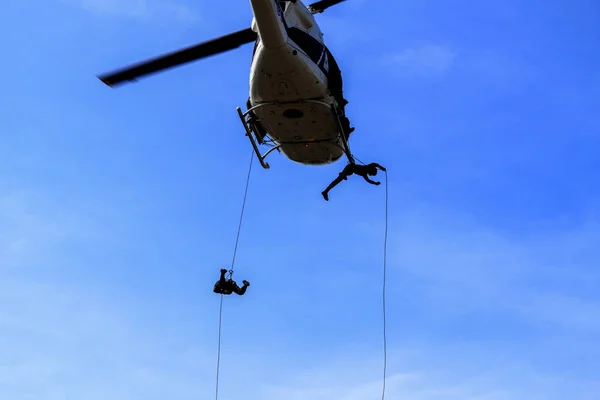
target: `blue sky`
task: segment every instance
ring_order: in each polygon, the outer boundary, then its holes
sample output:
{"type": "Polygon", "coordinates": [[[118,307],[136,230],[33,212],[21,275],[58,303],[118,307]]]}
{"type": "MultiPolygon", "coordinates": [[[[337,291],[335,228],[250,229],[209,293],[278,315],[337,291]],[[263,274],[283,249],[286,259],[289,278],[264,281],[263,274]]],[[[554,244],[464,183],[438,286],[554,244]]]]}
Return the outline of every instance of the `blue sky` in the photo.
{"type": "MultiPolygon", "coordinates": [[[[390,198],[388,281],[388,398],[421,400],[596,399],[600,390],[600,272],[599,113],[598,4],[592,0],[529,2],[355,1],[334,7],[318,17],[327,42],[342,68],[350,118],[356,128],[351,144],[358,158],[388,167],[390,198]]],[[[97,74],[248,26],[252,17],[248,1],[230,2],[138,0],[4,0],[0,19],[4,48],[0,164],[0,399],[22,400],[210,398],[214,393],[219,297],[210,291],[220,268],[230,265],[250,152],[234,109],[246,101],[251,45],[111,91],[94,78],[97,74]]],[[[268,172],[254,165],[234,277],[252,282],[246,296],[225,298],[220,399],[365,400],[381,398],[381,289],[384,189],[352,178],[333,190],[327,203],[319,194],[344,164],[307,168],[274,154],[268,172]]]]}

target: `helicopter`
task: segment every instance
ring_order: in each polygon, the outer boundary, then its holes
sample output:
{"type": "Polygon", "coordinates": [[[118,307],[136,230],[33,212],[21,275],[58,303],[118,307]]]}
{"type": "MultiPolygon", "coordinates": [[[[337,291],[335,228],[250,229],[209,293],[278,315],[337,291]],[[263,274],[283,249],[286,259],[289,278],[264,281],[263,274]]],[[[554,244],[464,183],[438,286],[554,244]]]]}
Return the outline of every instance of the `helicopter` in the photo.
{"type": "Polygon", "coordinates": [[[330,50],[324,45],[323,34],[314,16],[345,0],[321,0],[307,6],[300,0],[249,0],[254,17],[249,28],[151,59],[98,77],[102,82],[111,87],[127,82],[135,82],[137,78],[162,71],[203,58],[235,49],[245,44],[254,42],[249,83],[249,96],[246,103],[246,111],[236,108],[245,132],[262,167],[266,169],[271,168],[265,160],[268,155],[276,150],[292,161],[305,165],[324,165],[334,163],[345,155],[350,163],[355,162],[347,142],[352,129],[344,109],[348,101],[343,98],[343,84],[340,69],[330,50]],[[259,149],[259,145],[269,148],[263,155],[259,149]]]}

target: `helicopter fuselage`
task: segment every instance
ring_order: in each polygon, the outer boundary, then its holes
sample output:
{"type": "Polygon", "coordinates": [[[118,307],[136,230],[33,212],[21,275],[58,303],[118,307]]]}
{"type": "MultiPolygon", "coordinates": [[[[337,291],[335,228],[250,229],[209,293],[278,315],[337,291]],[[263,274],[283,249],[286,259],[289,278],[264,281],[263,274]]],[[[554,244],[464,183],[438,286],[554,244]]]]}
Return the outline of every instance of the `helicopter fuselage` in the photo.
{"type": "Polygon", "coordinates": [[[307,7],[299,0],[249,0],[254,15],[252,26],[214,39],[143,61],[98,77],[102,82],[111,87],[197,60],[235,49],[245,44],[254,43],[249,84],[248,110],[244,112],[237,106],[237,111],[249,139],[263,167],[268,168],[264,160],[272,151],[278,150],[288,158],[301,164],[318,165],[333,163],[345,153],[351,163],[353,159],[348,144],[348,137],[353,130],[345,113],[346,101],[343,96],[341,72],[333,56],[323,41],[323,35],[313,15],[345,0],[318,0],[307,7]],[[272,145],[263,156],[257,145],[272,145]]]}
{"type": "Polygon", "coordinates": [[[258,33],[253,54],[249,86],[249,106],[254,107],[253,112],[260,127],[279,148],[286,157],[298,163],[313,165],[329,164],[337,160],[345,153],[340,121],[336,115],[339,99],[331,90],[331,79],[337,79],[341,90],[341,74],[333,57],[323,42],[323,35],[311,12],[300,1],[283,3],[284,10],[276,0],[250,0],[254,15],[252,30],[258,33]]]}

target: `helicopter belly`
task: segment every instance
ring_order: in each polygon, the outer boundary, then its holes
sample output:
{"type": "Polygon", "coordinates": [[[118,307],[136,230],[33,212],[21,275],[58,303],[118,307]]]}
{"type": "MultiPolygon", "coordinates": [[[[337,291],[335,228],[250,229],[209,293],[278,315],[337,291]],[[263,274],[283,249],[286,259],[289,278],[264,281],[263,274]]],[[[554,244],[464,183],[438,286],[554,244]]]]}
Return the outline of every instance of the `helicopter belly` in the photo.
{"type": "Polygon", "coordinates": [[[340,136],[340,127],[337,116],[330,105],[334,100],[329,92],[327,77],[316,63],[290,41],[287,45],[277,49],[266,49],[259,44],[254,57],[250,83],[250,105],[263,104],[254,110],[259,122],[274,142],[280,145],[279,150],[292,160],[303,164],[318,165],[331,163],[339,159],[345,152],[340,136]],[[317,100],[321,103],[306,102],[306,100],[317,100]]]}
{"type": "Polygon", "coordinates": [[[302,99],[311,99],[323,98],[328,96],[327,77],[315,62],[290,42],[283,47],[272,49],[265,48],[259,43],[253,60],[250,83],[250,99],[253,104],[265,102],[285,102],[298,101],[302,99]]]}
{"type": "Polygon", "coordinates": [[[344,153],[344,145],[340,137],[340,131],[337,118],[331,107],[320,103],[298,102],[296,103],[284,103],[264,105],[254,111],[260,122],[274,142],[280,146],[279,150],[288,158],[299,163],[313,165],[319,165],[332,163],[339,159],[344,153]]]}

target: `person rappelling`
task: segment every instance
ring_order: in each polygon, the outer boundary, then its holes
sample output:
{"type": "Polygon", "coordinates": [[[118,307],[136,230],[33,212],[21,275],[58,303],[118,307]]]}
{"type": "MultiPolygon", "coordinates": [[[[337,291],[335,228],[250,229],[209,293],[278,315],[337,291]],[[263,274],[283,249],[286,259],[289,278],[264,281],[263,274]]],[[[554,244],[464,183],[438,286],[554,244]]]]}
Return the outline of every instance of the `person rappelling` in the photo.
{"type": "Polygon", "coordinates": [[[231,293],[235,293],[241,296],[246,292],[247,288],[251,284],[245,280],[242,281],[243,285],[240,289],[236,282],[230,277],[225,279],[225,274],[227,273],[227,269],[220,269],[220,276],[219,280],[215,284],[213,290],[216,294],[230,295],[231,293]]]}
{"type": "Polygon", "coordinates": [[[321,193],[326,201],[329,201],[328,192],[344,180],[347,180],[348,176],[355,174],[361,176],[369,183],[375,185],[380,185],[380,182],[371,180],[368,176],[373,176],[377,175],[377,168],[385,172],[387,170],[380,165],[376,163],[372,163],[367,165],[359,165],[355,163],[351,162],[346,166],[335,180],[331,182],[329,186],[321,193]]]}

